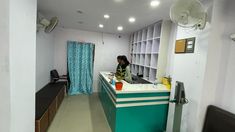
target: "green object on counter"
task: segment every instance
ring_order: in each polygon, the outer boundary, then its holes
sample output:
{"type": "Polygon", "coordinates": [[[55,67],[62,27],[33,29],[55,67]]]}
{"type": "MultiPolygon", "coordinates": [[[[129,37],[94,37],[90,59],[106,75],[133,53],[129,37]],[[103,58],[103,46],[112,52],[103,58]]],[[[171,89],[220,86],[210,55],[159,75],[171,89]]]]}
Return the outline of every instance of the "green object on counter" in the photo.
{"type": "Polygon", "coordinates": [[[168,111],[169,100],[170,92],[165,92],[135,93],[116,93],[114,88],[110,85],[101,74],[99,77],[99,97],[101,101],[106,117],[112,131],[113,132],[162,132],[166,130],[166,127],[168,111]]]}
{"type": "Polygon", "coordinates": [[[116,75],[115,75],[118,81],[125,79],[124,78],[125,73],[120,64],[117,66],[116,73],[116,75]]]}

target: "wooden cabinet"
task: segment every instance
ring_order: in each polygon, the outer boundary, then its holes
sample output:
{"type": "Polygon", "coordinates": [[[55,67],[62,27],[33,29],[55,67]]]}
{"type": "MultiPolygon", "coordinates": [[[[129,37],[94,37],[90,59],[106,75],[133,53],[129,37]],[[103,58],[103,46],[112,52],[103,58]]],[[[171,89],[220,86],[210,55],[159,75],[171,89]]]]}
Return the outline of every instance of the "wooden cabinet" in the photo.
{"type": "Polygon", "coordinates": [[[57,109],[56,107],[57,99],[55,98],[50,105],[48,109],[49,119],[49,123],[50,125],[56,113],[57,109]]]}
{"type": "Polygon", "coordinates": [[[39,120],[36,120],[35,125],[35,132],[46,132],[49,125],[49,113],[47,109],[46,111],[43,115],[39,120]]]}
{"type": "Polygon", "coordinates": [[[61,89],[56,98],[57,98],[56,105],[56,109],[58,109],[62,102],[64,98],[65,94],[66,90],[65,92],[66,88],[62,88],[64,89],[61,89]]]}

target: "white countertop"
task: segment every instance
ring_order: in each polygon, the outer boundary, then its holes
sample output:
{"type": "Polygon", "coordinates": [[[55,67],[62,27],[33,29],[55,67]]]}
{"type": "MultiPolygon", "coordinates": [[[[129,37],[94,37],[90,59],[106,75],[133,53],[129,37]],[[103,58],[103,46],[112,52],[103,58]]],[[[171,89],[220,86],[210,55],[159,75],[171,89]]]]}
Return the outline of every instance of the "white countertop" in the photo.
{"type": "MultiPolygon", "coordinates": [[[[122,90],[119,91],[115,89],[115,85],[111,85],[110,83],[109,84],[117,94],[128,93],[148,93],[165,92],[170,92],[170,89],[166,88],[165,85],[159,84],[156,85],[156,86],[152,84],[132,84],[125,82],[127,81],[122,80],[123,86],[122,90]]],[[[110,72],[100,72],[100,74],[104,77],[107,82],[109,82],[110,82],[109,76],[110,74],[110,72]]],[[[114,80],[116,80],[115,78],[114,76],[114,80]]]]}

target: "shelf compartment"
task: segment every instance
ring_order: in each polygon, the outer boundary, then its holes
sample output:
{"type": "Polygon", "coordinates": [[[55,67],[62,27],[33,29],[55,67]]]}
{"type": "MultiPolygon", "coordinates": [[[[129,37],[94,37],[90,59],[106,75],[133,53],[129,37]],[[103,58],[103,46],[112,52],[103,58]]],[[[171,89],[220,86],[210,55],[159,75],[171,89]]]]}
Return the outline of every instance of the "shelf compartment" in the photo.
{"type": "Polygon", "coordinates": [[[134,64],[132,64],[134,63],[130,64],[131,70],[130,68],[131,72],[134,71],[134,64]]]}
{"type": "Polygon", "coordinates": [[[133,53],[136,53],[137,51],[137,47],[138,49],[137,44],[138,43],[134,43],[133,46],[133,53]]]}
{"type": "Polygon", "coordinates": [[[145,53],[146,51],[146,41],[143,41],[141,44],[141,53],[145,53]]]}
{"type": "Polygon", "coordinates": [[[161,31],[161,22],[157,23],[154,25],[154,36],[152,37],[156,38],[160,37],[161,31]]]}
{"type": "Polygon", "coordinates": [[[145,65],[145,54],[141,54],[140,57],[140,65],[145,65]]]}
{"type": "Polygon", "coordinates": [[[133,74],[134,74],[136,70],[135,69],[136,67],[135,66],[137,65],[133,64],[132,63],[131,72],[133,74]]]}
{"type": "Polygon", "coordinates": [[[138,53],[136,56],[136,64],[140,64],[140,55],[138,53]]]}
{"type": "Polygon", "coordinates": [[[131,43],[129,51],[131,55],[132,53],[133,55],[133,45],[131,43]]]}
{"type": "Polygon", "coordinates": [[[135,68],[134,75],[138,75],[137,74],[139,70],[139,66],[137,65],[135,65],[135,68]]]}
{"type": "Polygon", "coordinates": [[[158,58],[158,54],[151,54],[151,60],[150,67],[152,67],[156,69],[157,67],[158,58]]]}
{"type": "Polygon", "coordinates": [[[144,30],[143,28],[142,35],[142,41],[148,40],[147,39],[147,35],[148,29],[146,27],[144,30]]]}
{"type": "Polygon", "coordinates": [[[132,44],[132,53],[135,53],[135,44],[132,44]]]}
{"type": "Polygon", "coordinates": [[[136,75],[136,65],[132,66],[134,67],[132,71],[132,74],[136,75]]]}
{"type": "Polygon", "coordinates": [[[136,55],[134,54],[133,56],[132,63],[135,64],[136,62],[136,55]]]}
{"type": "Polygon", "coordinates": [[[156,80],[157,70],[155,69],[150,68],[150,72],[149,79],[150,82],[155,82],[156,80]]]}
{"type": "Polygon", "coordinates": [[[137,55],[135,53],[135,56],[133,60],[135,65],[137,64],[137,55]]]}
{"type": "Polygon", "coordinates": [[[141,51],[141,42],[138,42],[137,45],[137,53],[140,53],[141,51]]]}
{"type": "Polygon", "coordinates": [[[138,73],[139,75],[143,75],[144,73],[144,68],[145,67],[141,66],[140,65],[138,73]]]}
{"type": "Polygon", "coordinates": [[[149,80],[149,76],[150,68],[146,67],[144,67],[144,79],[149,80]]]}
{"type": "Polygon", "coordinates": [[[148,27],[147,38],[148,40],[153,38],[154,28],[153,24],[152,26],[150,26],[148,27]]]}
{"type": "Polygon", "coordinates": [[[134,34],[131,34],[130,37],[130,43],[133,44],[134,42],[134,34]]]}
{"type": "Polygon", "coordinates": [[[137,42],[140,42],[142,39],[142,34],[141,30],[139,31],[138,32],[137,42]]]}
{"type": "Polygon", "coordinates": [[[138,32],[135,32],[134,35],[134,43],[136,43],[138,38],[138,32]]]}
{"type": "Polygon", "coordinates": [[[152,53],[159,53],[159,51],[160,39],[155,39],[153,40],[152,49],[152,53]]]}
{"type": "Polygon", "coordinates": [[[148,40],[147,43],[146,48],[146,52],[144,53],[151,53],[152,49],[152,43],[153,41],[152,40],[148,40]]]}
{"type": "Polygon", "coordinates": [[[132,58],[133,60],[133,54],[131,52],[130,57],[131,57],[130,60],[131,65],[133,63],[132,58]]]}
{"type": "Polygon", "coordinates": [[[150,66],[151,60],[151,54],[146,54],[145,57],[145,66],[150,66]]]}

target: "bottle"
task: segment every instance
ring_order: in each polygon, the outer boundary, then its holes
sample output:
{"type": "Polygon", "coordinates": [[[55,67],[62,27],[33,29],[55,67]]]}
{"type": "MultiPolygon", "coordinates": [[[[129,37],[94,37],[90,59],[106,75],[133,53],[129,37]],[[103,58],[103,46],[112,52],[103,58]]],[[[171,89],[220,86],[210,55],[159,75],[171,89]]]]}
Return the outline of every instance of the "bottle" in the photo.
{"type": "Polygon", "coordinates": [[[115,81],[116,80],[112,79],[112,85],[115,85],[115,81]]]}
{"type": "Polygon", "coordinates": [[[154,84],[154,88],[157,88],[157,85],[158,83],[156,79],[153,84],[154,84]]]}

